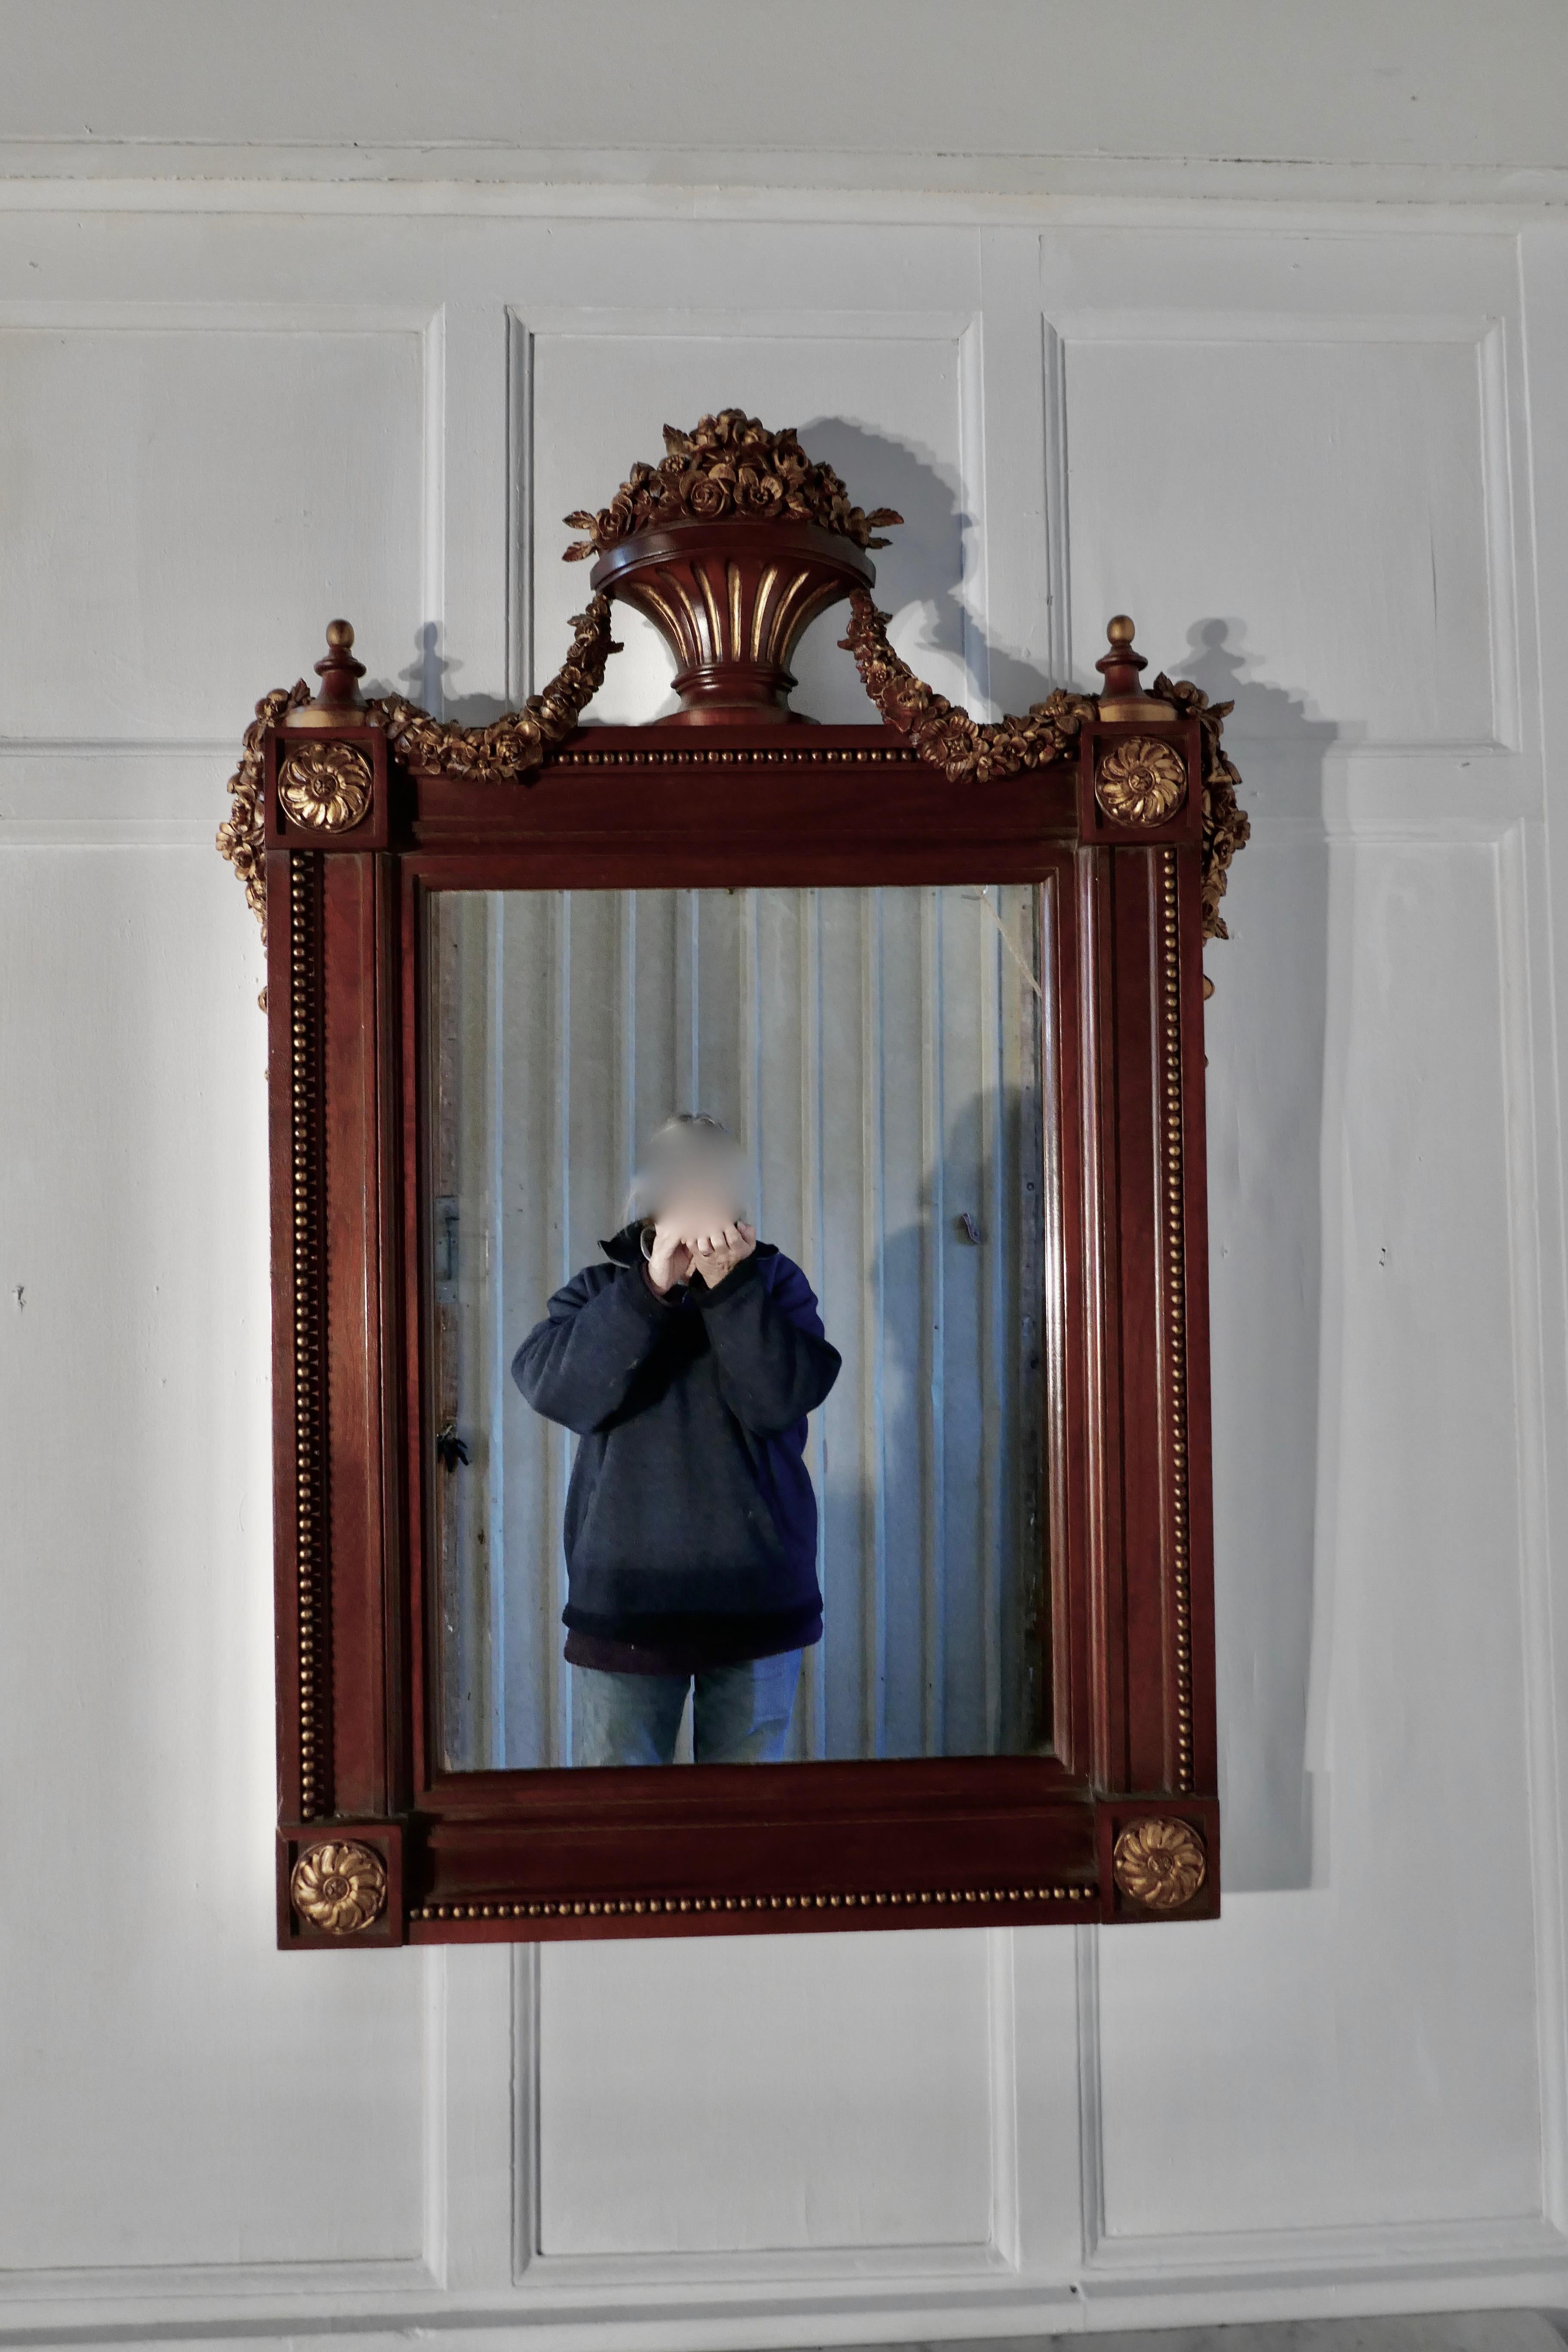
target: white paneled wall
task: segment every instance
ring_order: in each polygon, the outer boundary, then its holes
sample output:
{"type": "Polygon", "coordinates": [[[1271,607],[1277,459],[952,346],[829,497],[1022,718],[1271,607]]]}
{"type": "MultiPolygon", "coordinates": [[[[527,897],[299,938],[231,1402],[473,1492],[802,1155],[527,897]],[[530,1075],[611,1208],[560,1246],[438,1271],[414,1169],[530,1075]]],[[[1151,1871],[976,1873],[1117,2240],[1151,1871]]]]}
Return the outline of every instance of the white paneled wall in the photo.
{"type": "Polygon", "coordinates": [[[806,1459],[818,1502],[824,1640],[807,1652],[790,1734],[792,1759],[1021,1752],[1048,1744],[1046,1679],[1035,1628],[1049,1607],[1039,1504],[1038,1378],[1044,1213],[1037,892],[1026,887],[434,894],[430,903],[437,1068],[432,1089],[453,1131],[451,1193],[437,1189],[438,1245],[456,1246],[442,1304],[457,1374],[442,1402],[471,1458],[442,1475],[445,1753],[458,1769],[569,1763],[573,1682],[562,1661],[566,1573],[560,1531],[576,1440],[531,1412],[510,1378],[510,1358],[550,1299],[625,1222],[630,1179],[651,1134],[678,1109],[721,1118],[750,1163],[746,1213],[806,1272],[843,1369],[808,1430],[806,1459]]]}
{"type": "Polygon", "coordinates": [[[5,483],[5,562],[0,567],[0,635],[6,646],[7,727],[16,737],[105,742],[224,738],[258,690],[251,648],[217,620],[240,600],[272,665],[299,664],[296,610],[302,568],[327,595],[353,604],[360,630],[401,662],[420,593],[422,334],[410,324],[347,332],[329,312],[271,323],[263,310],[203,320],[199,310],[91,306],[4,325],[0,475],[5,483]],[[68,699],[59,696],[60,635],[68,624],[79,655],[68,699]]]}
{"type": "MultiPolygon", "coordinates": [[[[166,186],[0,204],[0,1445],[5,1451],[5,2027],[0,2037],[0,2328],[309,2334],[335,2319],[603,2347],[723,2347],[1103,2327],[1183,2315],[1568,2299],[1557,1755],[1564,1332],[1554,1024],[1568,499],[1568,236],[1489,215],[878,199],[757,200],[319,186],[307,198],[166,186]],[[554,668],[584,588],[557,517],[605,496],[671,422],[735,400],[802,431],[866,502],[907,515],[878,582],[900,648],[945,692],[1016,710],[1055,678],[1085,685],[1108,614],[1131,609],[1148,654],[1226,697],[1256,838],[1236,870],[1209,1026],[1220,1700],[1228,1865],[1225,1918],[1151,1934],[1058,1930],[312,1958],[273,1953],[264,1112],[258,943],[211,844],[230,751],[258,693],[307,669],[333,612],[352,616],[372,676],[481,718],[554,668]]],[[[666,691],[658,647],[629,614],[604,715],[649,714],[666,691]]],[[[805,708],[852,717],[859,690],[826,624],[802,662],[805,708]]]]}

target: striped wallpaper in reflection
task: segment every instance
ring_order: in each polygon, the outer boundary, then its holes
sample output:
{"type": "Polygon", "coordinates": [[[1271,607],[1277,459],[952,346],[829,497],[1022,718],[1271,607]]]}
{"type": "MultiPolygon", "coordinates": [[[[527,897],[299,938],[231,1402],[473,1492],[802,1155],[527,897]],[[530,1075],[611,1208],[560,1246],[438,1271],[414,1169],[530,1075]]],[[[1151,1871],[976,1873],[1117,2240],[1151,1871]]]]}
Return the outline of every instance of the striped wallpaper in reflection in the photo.
{"type": "Polygon", "coordinates": [[[810,1428],[807,1456],[819,1501],[826,1639],[806,1656],[790,1752],[803,1759],[936,1756],[1028,1750],[1045,1740],[1038,1365],[1043,1199],[1038,908],[1032,886],[440,895],[432,900],[437,1412],[470,1456],[437,1472],[445,1751],[454,1769],[555,1765],[570,1759],[570,1676],[561,1659],[565,1578],[560,1530],[575,1438],[533,1415],[507,1376],[511,1354],[551,1296],[624,1220],[626,1190],[642,1143],[672,1110],[702,1109],[723,1120],[748,1151],[759,1230],[805,1267],[844,1370],[810,1428]]]}

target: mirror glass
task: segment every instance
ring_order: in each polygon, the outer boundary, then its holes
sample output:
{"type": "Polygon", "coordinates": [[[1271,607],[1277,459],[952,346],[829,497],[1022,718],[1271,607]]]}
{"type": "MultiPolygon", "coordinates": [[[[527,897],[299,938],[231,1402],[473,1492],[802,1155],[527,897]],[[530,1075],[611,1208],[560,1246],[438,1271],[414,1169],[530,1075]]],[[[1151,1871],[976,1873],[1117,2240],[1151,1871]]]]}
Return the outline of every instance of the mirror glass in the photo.
{"type": "Polygon", "coordinates": [[[1052,1139],[1040,987],[1042,896],[1035,885],[430,894],[426,899],[428,1188],[435,1555],[442,1748],[447,1769],[1030,1754],[1048,1748],[1048,1569],[1042,1490],[1042,1307],[1052,1139]]]}

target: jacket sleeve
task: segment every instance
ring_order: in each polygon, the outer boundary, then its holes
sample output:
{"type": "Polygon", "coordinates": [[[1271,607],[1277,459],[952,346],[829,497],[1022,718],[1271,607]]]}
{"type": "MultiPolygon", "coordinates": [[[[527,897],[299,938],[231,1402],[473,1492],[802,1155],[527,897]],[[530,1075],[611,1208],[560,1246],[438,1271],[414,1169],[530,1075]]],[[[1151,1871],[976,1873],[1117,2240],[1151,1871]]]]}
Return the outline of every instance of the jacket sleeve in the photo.
{"type": "Polygon", "coordinates": [[[658,1344],[668,1310],[651,1291],[638,1270],[616,1267],[610,1281],[596,1285],[586,1272],[581,1273],[549,1300],[546,1317],[525,1337],[511,1363],[512,1377],[530,1405],[541,1414],[583,1435],[599,1427],[622,1409],[637,1372],[658,1344]]]}
{"type": "Polygon", "coordinates": [[[743,1426],[758,1435],[782,1435],[825,1401],[840,1370],[841,1357],[826,1339],[816,1300],[802,1270],[788,1260],[780,1261],[780,1276],[772,1290],[764,1280],[761,1264],[753,1254],[710,1291],[692,1286],[718,1365],[720,1385],[727,1403],[743,1426]]]}

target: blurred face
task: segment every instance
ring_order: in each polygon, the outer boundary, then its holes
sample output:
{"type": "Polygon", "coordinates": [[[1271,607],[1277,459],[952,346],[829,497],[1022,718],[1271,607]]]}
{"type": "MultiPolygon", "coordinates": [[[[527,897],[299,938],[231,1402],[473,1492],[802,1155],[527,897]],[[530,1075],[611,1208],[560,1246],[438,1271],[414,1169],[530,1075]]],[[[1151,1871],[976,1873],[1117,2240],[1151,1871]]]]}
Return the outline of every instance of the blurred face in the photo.
{"type": "Polygon", "coordinates": [[[636,1195],[641,1214],[660,1223],[669,1221],[719,1223],[734,1219],[741,1206],[745,1171],[743,1158],[731,1138],[714,1129],[693,1127],[663,1130],[653,1139],[636,1181],[636,1195]]]}

